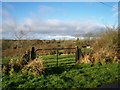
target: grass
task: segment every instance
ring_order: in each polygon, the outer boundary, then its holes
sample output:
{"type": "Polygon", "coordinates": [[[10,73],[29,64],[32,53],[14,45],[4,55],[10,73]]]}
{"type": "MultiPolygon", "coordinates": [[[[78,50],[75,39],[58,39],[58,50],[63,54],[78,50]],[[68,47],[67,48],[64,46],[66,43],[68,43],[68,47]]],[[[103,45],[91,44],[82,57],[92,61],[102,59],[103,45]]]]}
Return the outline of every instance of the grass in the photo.
{"type": "MultiPolygon", "coordinates": [[[[45,67],[48,68],[49,67],[53,67],[57,65],[57,56],[55,55],[45,55],[41,56],[42,59],[45,67]]],[[[58,58],[58,66],[60,66],[66,64],[74,64],[75,62],[75,56],[73,55],[59,55],[58,58]]]]}
{"type": "Polygon", "coordinates": [[[8,64],[10,59],[9,57],[6,57],[2,58],[2,64],[8,64]]]}
{"type": "MultiPolygon", "coordinates": [[[[41,57],[45,60],[56,59],[57,56],[55,55],[42,55],[41,57]]],[[[69,58],[70,56],[70,58],[75,56],[73,55],[69,54],[71,55],[60,55],[59,54],[58,59],[69,58]]]]}
{"type": "MultiPolygon", "coordinates": [[[[39,58],[41,57],[43,61],[45,68],[45,73],[40,76],[36,77],[32,76],[31,74],[25,75],[20,72],[14,74],[14,76],[12,77],[8,75],[3,75],[2,78],[2,83],[3,89],[14,88],[35,88],[33,89],[40,88],[95,88],[99,87],[104,84],[119,80],[120,74],[119,76],[118,72],[120,68],[120,67],[117,66],[120,64],[116,63],[114,63],[99,65],[97,62],[96,64],[92,66],[91,64],[87,64],[75,65],[75,60],[74,55],[62,55],[58,56],[58,67],[57,64],[56,56],[54,55],[42,55],[44,56],[40,56],[39,58]]],[[[9,58],[4,58],[5,61],[9,60],[9,58]]]]}
{"type": "Polygon", "coordinates": [[[31,76],[33,75],[24,75],[19,72],[20,73],[16,73],[16,75],[13,76],[15,77],[6,76],[2,76],[3,82],[2,81],[3,88],[13,88],[11,87],[18,88],[51,88],[93,88],[100,87],[102,84],[107,83],[108,83],[119,80],[120,74],[119,76],[118,71],[120,68],[117,66],[120,64],[116,63],[112,63],[110,64],[106,64],[102,65],[96,64],[93,66],[92,66],[89,64],[78,65],[72,66],[67,65],[58,67],[51,67],[45,70],[45,73],[43,75],[36,77],[31,76]]]}
{"type": "Polygon", "coordinates": [[[3,57],[2,60],[2,64],[6,65],[6,63],[7,65],[12,58],[14,62],[18,59],[20,59],[20,57],[16,56],[14,57],[3,57]]]}

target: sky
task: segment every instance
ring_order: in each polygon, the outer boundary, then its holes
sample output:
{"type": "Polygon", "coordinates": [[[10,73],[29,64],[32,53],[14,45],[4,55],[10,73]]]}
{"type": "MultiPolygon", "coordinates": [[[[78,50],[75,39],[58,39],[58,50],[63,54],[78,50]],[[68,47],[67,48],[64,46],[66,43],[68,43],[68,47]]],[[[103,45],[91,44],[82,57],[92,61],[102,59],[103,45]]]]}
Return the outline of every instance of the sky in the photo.
{"type": "Polygon", "coordinates": [[[118,23],[118,3],[116,2],[106,2],[102,3],[96,2],[4,2],[0,5],[2,5],[2,27],[0,27],[1,28],[2,35],[2,39],[20,39],[18,38],[25,39],[45,39],[43,40],[50,39],[48,40],[55,39],[75,39],[76,36],[81,36],[88,33],[96,33],[101,32],[105,30],[105,26],[110,26],[117,25],[118,23]]]}

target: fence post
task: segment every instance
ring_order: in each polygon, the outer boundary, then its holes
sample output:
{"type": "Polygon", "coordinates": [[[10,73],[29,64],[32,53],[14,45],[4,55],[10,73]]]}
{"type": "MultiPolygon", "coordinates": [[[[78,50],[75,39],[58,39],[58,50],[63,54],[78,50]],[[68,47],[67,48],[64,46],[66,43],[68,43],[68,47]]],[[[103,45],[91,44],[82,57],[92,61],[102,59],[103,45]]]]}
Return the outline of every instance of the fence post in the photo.
{"type": "Polygon", "coordinates": [[[75,60],[76,63],[78,61],[80,57],[78,45],[76,48],[75,60]]]}
{"type": "Polygon", "coordinates": [[[32,47],[31,56],[31,58],[32,60],[36,58],[36,56],[35,47],[32,47]]]}
{"type": "Polygon", "coordinates": [[[30,51],[29,49],[27,55],[28,53],[28,60],[32,59],[29,57],[31,57],[30,52],[30,51]]]}

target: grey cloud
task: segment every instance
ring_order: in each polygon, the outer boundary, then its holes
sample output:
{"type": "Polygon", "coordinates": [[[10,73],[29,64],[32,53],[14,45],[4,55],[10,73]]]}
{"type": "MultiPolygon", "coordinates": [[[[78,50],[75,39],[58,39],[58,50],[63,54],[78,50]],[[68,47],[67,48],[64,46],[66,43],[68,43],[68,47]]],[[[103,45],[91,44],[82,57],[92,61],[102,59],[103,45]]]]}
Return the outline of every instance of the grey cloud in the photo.
{"type": "MultiPolygon", "coordinates": [[[[90,32],[99,32],[104,30],[104,26],[96,22],[92,21],[91,22],[89,21],[67,21],[55,19],[51,19],[45,20],[41,19],[27,18],[22,22],[24,23],[19,24],[12,18],[5,18],[3,22],[3,31],[1,31],[5,33],[12,32],[19,32],[19,30],[24,30],[29,32],[33,34],[29,34],[35,36],[36,38],[39,37],[44,36],[42,37],[46,36],[46,37],[50,36],[52,39],[53,35],[64,36],[70,36],[74,35],[75,36],[77,34],[84,34],[90,32]]],[[[9,39],[10,35],[9,34],[6,38],[8,37],[9,39]]],[[[4,35],[7,35],[3,33],[3,37],[5,37],[4,35]]]]}

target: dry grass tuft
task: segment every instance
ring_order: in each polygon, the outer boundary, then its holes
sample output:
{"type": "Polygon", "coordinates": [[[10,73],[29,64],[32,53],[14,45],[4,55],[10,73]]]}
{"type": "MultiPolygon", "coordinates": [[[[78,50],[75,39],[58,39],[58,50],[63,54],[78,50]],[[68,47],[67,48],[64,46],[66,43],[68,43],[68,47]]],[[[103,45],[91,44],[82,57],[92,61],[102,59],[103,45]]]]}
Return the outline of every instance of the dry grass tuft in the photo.
{"type": "Polygon", "coordinates": [[[90,64],[91,63],[92,64],[97,63],[106,64],[104,63],[108,64],[106,63],[118,62],[118,57],[117,59],[116,52],[113,50],[108,50],[104,48],[102,48],[97,51],[92,52],[94,53],[85,54],[84,57],[79,58],[81,59],[76,63],[80,64],[78,63],[86,64],[90,64]]]}
{"type": "Polygon", "coordinates": [[[80,63],[85,64],[86,64],[90,63],[89,56],[90,55],[83,55],[85,56],[80,59],[80,63]]]}
{"type": "Polygon", "coordinates": [[[42,61],[43,60],[36,58],[38,59],[34,59],[34,60],[29,62],[28,64],[24,66],[22,70],[23,74],[31,74],[35,76],[37,76],[41,75],[44,71],[44,67],[42,61]]]}

